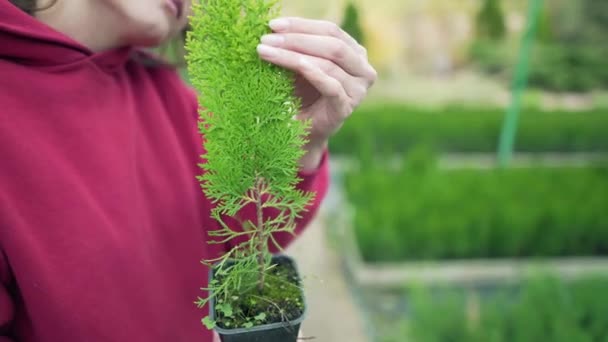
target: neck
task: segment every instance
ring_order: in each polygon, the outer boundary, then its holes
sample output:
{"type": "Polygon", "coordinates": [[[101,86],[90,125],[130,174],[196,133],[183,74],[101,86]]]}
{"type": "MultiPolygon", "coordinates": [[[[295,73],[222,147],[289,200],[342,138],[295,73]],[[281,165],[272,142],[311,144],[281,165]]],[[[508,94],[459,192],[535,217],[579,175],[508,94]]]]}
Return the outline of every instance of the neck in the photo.
{"type": "Polygon", "coordinates": [[[108,19],[113,17],[104,6],[94,6],[95,1],[79,1],[58,1],[53,7],[35,14],[37,19],[58,31],[66,35],[90,49],[92,51],[97,52],[112,49],[121,46],[123,42],[117,29],[121,24],[108,19]]]}

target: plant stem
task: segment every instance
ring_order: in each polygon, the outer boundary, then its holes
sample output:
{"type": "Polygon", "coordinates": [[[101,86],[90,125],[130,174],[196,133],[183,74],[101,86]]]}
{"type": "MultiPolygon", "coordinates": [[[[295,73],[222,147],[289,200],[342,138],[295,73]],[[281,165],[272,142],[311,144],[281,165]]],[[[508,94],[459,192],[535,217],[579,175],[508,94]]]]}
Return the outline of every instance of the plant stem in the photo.
{"type": "Polygon", "coordinates": [[[263,178],[257,176],[256,183],[255,191],[257,218],[257,232],[254,237],[258,240],[256,244],[258,249],[258,260],[259,272],[258,289],[261,293],[263,291],[265,283],[265,269],[264,246],[263,217],[263,209],[262,190],[263,178]]]}

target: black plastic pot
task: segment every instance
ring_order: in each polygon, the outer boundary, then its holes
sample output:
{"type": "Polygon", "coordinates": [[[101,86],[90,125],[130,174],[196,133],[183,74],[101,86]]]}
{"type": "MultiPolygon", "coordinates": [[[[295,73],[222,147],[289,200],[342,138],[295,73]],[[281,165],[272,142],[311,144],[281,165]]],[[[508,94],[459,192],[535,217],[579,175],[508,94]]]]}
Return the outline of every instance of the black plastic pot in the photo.
{"type": "MultiPolygon", "coordinates": [[[[298,337],[301,324],[305,317],[306,309],[305,299],[304,302],[304,309],[301,316],[291,321],[261,325],[249,328],[224,329],[216,326],[214,329],[219,335],[222,342],[296,342],[298,337]]],[[[298,273],[295,261],[290,257],[283,255],[277,255],[272,257],[272,262],[287,261],[294,269],[298,273]]],[[[209,302],[210,316],[215,321],[215,301],[213,297],[209,302]]],[[[210,281],[213,276],[213,271],[210,271],[210,281]]],[[[304,298],[303,292],[301,297],[304,298]]]]}

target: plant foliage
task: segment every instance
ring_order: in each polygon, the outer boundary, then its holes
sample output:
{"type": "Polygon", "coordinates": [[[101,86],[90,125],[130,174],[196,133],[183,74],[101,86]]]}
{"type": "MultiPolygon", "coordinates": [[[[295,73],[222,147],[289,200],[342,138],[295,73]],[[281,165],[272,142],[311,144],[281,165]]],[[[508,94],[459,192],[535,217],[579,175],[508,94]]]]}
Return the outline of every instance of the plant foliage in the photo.
{"type": "MultiPolygon", "coordinates": [[[[296,220],[313,195],[296,190],[298,161],[302,157],[308,123],[294,119],[300,108],[300,100],[294,96],[293,74],[260,59],[256,52],[260,37],[270,31],[267,23],[278,13],[277,0],[207,0],[194,3],[191,27],[186,44],[188,68],[192,84],[198,91],[201,105],[199,126],[206,152],[200,165],[204,172],[198,177],[205,195],[215,204],[211,214],[221,228],[210,232],[212,243],[230,243],[234,247],[219,259],[203,261],[208,265],[215,267],[217,279],[210,281],[208,297],[198,299],[197,303],[201,308],[213,297],[221,304],[218,309],[226,315],[231,314],[225,310],[233,297],[256,288],[263,294],[266,274],[271,271],[270,248],[276,244],[273,234],[280,232],[293,232],[296,220]],[[234,218],[247,206],[255,207],[256,219],[239,222],[241,227],[232,227],[227,222],[228,217],[234,218]]],[[[212,326],[207,318],[207,325],[212,326]]]]}
{"type": "Polygon", "coordinates": [[[341,28],[350,35],[358,42],[363,45],[365,45],[365,41],[364,32],[361,26],[360,19],[359,11],[357,7],[353,1],[349,1],[346,7],[342,24],[341,23],[341,28]]]}
{"type": "MultiPolygon", "coordinates": [[[[403,154],[420,142],[431,144],[438,152],[495,152],[504,118],[504,110],[497,108],[484,109],[449,107],[437,109],[422,109],[400,104],[380,102],[362,105],[330,142],[330,149],[334,154],[358,155],[366,149],[371,149],[374,154],[403,154]]],[[[520,114],[515,151],[526,152],[579,152],[608,151],[608,135],[605,130],[608,125],[608,110],[593,110],[575,113],[562,111],[552,111],[546,112],[535,109],[524,108],[520,114]]]]}
{"type": "Polygon", "coordinates": [[[484,0],[481,9],[477,16],[476,28],[477,32],[477,38],[484,40],[499,40],[505,37],[506,27],[503,13],[500,4],[500,0],[484,0]]]}
{"type": "MultiPolygon", "coordinates": [[[[605,66],[605,57],[608,53],[608,48],[605,43],[605,33],[608,28],[608,6],[606,1],[588,0],[573,1],[567,0],[553,0],[546,3],[539,19],[539,29],[536,35],[537,41],[532,50],[529,72],[529,86],[554,91],[584,92],[608,88],[608,70],[605,66]]],[[[482,70],[489,73],[503,75],[505,80],[510,80],[516,63],[519,47],[508,42],[479,38],[474,43],[471,50],[471,57],[482,70]]]]}
{"type": "MultiPolygon", "coordinates": [[[[415,292],[412,305],[412,321],[408,322],[410,337],[417,342],[528,342],[544,341],[551,342],[605,342],[608,337],[608,316],[605,311],[608,306],[608,296],[605,290],[608,285],[608,280],[604,277],[591,277],[567,283],[552,277],[539,275],[527,280],[519,290],[501,289],[474,299],[471,295],[455,289],[433,293],[423,289],[415,292]]],[[[386,341],[403,341],[403,336],[386,341]]]]}
{"type": "Polygon", "coordinates": [[[415,152],[401,170],[389,170],[378,167],[369,167],[346,175],[347,198],[354,205],[355,213],[353,220],[357,241],[364,259],[372,262],[418,260],[499,258],[608,255],[608,221],[604,220],[608,198],[608,169],[602,167],[580,168],[534,168],[477,170],[473,169],[445,170],[434,167],[431,159],[415,152]]]}

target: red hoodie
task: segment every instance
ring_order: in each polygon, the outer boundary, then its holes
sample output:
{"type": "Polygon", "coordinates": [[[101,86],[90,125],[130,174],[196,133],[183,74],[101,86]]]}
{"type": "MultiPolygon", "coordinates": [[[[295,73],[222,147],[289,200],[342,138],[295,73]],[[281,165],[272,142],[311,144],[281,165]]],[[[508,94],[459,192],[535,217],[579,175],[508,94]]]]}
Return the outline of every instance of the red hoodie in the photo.
{"type": "MultiPolygon", "coordinates": [[[[97,54],[17,9],[7,1],[0,1],[0,342],[80,342],[115,341],[176,342],[211,341],[211,334],[199,322],[206,312],[196,308],[193,302],[206,284],[207,271],[199,260],[215,256],[227,247],[206,244],[207,231],[218,226],[210,217],[210,202],[205,198],[195,177],[200,171],[201,139],[197,131],[196,97],[170,68],[145,66],[137,61],[135,49],[123,48],[97,54]]],[[[328,180],[327,154],[318,171],[301,175],[300,189],[317,192],[316,200],[299,223],[299,230],[310,221],[326,191],[328,180]]],[[[282,244],[288,244],[291,236],[281,235],[282,244]]],[[[243,216],[254,218],[247,209],[243,216]]]]}

